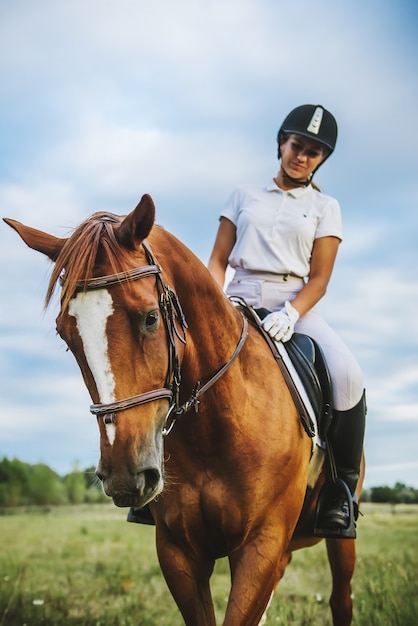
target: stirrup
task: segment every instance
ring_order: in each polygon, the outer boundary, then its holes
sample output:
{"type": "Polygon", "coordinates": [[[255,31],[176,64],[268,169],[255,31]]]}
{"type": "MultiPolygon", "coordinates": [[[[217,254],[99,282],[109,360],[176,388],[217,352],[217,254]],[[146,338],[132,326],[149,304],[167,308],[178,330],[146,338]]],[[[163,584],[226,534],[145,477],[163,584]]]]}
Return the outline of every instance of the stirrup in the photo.
{"type": "Polygon", "coordinates": [[[323,486],[318,499],[313,533],[316,536],[327,538],[337,538],[356,539],[356,531],[355,514],[352,495],[346,483],[338,477],[334,483],[327,483],[323,486]],[[344,528],[328,528],[322,524],[321,519],[325,513],[324,508],[329,492],[336,489],[336,488],[342,491],[347,500],[348,506],[349,518],[348,525],[344,528]]]}

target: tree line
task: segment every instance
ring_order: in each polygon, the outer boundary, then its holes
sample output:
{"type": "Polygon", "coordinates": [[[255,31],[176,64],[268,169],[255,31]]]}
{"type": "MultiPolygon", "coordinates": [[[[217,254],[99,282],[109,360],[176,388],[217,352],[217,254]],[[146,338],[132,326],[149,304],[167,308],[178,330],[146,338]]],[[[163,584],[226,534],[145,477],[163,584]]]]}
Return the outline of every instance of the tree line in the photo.
{"type": "MultiPolygon", "coordinates": [[[[47,465],[42,463],[33,465],[22,462],[16,459],[10,460],[5,457],[0,462],[0,507],[6,508],[11,507],[36,505],[37,506],[108,502],[109,498],[103,494],[100,482],[95,475],[95,468],[91,467],[83,470],[77,468],[64,476],[60,476],[47,465]]],[[[418,503],[418,490],[397,481],[394,487],[383,486],[372,487],[363,491],[362,496],[363,501],[378,503],[418,503]]]]}
{"type": "Polygon", "coordinates": [[[404,504],[418,504],[418,489],[404,484],[400,482],[396,482],[394,487],[386,486],[378,486],[363,490],[361,500],[366,502],[381,503],[404,504]]]}
{"type": "Polygon", "coordinates": [[[15,459],[11,460],[5,457],[0,462],[0,508],[34,505],[38,506],[105,502],[109,500],[102,491],[101,486],[96,476],[94,467],[83,470],[76,468],[66,476],[60,476],[47,465],[42,463],[33,465],[15,459]]]}

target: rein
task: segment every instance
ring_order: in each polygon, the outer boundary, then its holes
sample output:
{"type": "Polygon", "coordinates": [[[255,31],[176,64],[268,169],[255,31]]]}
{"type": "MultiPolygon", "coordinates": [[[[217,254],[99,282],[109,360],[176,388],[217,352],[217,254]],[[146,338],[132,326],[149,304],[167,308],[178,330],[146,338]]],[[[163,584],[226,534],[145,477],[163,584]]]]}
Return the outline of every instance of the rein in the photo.
{"type": "Polygon", "coordinates": [[[242,315],[243,325],[241,336],[234,352],[228,362],[221,366],[203,386],[197,381],[188,400],[180,405],[179,401],[181,378],[180,364],[176,346],[176,336],[185,346],[187,324],[178,298],[174,290],[165,284],[161,276],[162,269],[155,261],[151,250],[147,242],[142,243],[149,264],[129,271],[84,280],[77,283],[76,290],[89,291],[108,287],[150,276],[155,275],[159,300],[159,307],[165,326],[168,347],[169,361],[165,387],[146,392],[107,404],[98,403],[90,405],[90,412],[99,418],[103,418],[105,424],[116,423],[116,414],[123,411],[152,401],[165,399],[170,402],[163,430],[163,437],[169,434],[178,418],[192,409],[197,413],[199,402],[199,397],[209,389],[229,368],[238,356],[246,340],[248,331],[248,320],[242,315]],[[181,335],[178,329],[178,323],[181,328],[181,335]]]}

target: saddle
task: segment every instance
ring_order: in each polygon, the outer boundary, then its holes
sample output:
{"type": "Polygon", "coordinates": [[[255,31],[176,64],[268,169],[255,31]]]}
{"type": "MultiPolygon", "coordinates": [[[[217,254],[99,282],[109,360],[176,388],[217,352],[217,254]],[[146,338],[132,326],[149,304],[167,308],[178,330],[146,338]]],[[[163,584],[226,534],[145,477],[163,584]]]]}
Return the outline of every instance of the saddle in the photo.
{"type": "MultiPolygon", "coordinates": [[[[295,332],[290,340],[282,344],[303,386],[315,416],[317,427],[317,433],[320,439],[324,441],[332,418],[332,392],[331,381],[327,364],[322,350],[316,341],[307,335],[295,332]]],[[[276,344],[264,329],[261,322],[270,312],[266,309],[253,309],[243,298],[235,297],[229,298],[257,329],[262,334],[269,346],[282,372],[299,412],[302,423],[307,433],[312,437],[316,434],[314,424],[294,379],[285,364],[276,344]]]]}

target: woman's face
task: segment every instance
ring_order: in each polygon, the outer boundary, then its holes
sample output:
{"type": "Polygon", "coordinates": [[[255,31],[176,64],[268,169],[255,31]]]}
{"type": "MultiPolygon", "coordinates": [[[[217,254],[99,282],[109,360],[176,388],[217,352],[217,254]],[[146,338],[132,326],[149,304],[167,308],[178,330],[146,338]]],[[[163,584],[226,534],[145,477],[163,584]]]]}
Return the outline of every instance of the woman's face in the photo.
{"type": "Polygon", "coordinates": [[[315,141],[296,134],[291,134],[280,143],[282,167],[287,175],[294,179],[302,181],[307,181],[311,175],[321,163],[324,159],[326,155],[321,144],[315,141]]]}

